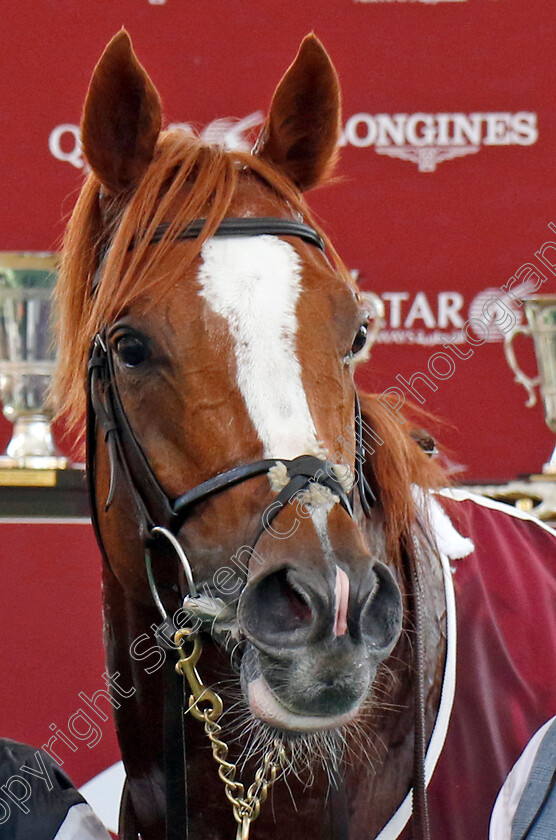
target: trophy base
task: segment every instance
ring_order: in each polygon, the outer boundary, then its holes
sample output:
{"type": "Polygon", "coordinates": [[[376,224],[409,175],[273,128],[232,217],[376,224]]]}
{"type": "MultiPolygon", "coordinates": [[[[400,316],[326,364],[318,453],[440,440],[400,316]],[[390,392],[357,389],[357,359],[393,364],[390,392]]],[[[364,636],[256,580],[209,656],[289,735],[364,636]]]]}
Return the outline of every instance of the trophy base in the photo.
{"type": "Polygon", "coordinates": [[[44,470],[62,470],[71,466],[69,459],[64,456],[58,455],[47,455],[43,456],[33,455],[27,455],[19,457],[14,457],[6,454],[0,456],[0,469],[44,470]]]}
{"type": "Polygon", "coordinates": [[[60,470],[50,469],[0,469],[0,520],[21,519],[32,521],[62,521],[75,518],[88,520],[90,516],[84,466],[72,462],[69,468],[60,470]]]}
{"type": "Polygon", "coordinates": [[[14,421],[14,427],[12,437],[4,454],[0,455],[0,469],[39,470],[63,470],[71,466],[71,461],[59,451],[54,441],[49,419],[46,415],[38,413],[29,415],[17,416],[14,421]]]}
{"type": "Polygon", "coordinates": [[[516,480],[511,481],[504,485],[490,485],[467,486],[470,491],[507,504],[528,513],[553,526],[556,522],[556,475],[541,474],[521,476],[516,480]]]}

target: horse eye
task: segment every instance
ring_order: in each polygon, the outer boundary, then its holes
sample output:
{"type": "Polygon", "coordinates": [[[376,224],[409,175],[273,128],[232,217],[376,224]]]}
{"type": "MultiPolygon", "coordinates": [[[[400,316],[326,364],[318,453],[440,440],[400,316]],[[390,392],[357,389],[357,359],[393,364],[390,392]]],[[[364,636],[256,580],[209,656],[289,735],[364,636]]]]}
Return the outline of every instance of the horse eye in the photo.
{"type": "Polygon", "coordinates": [[[362,324],[359,328],[353,343],[350,353],[350,358],[356,355],[364,348],[367,338],[367,332],[368,328],[367,324],[362,324]]]}
{"type": "Polygon", "coordinates": [[[147,345],[145,340],[136,335],[130,334],[124,334],[117,338],[115,344],[116,352],[124,365],[128,367],[135,367],[143,363],[147,359],[149,354],[147,345]]]}

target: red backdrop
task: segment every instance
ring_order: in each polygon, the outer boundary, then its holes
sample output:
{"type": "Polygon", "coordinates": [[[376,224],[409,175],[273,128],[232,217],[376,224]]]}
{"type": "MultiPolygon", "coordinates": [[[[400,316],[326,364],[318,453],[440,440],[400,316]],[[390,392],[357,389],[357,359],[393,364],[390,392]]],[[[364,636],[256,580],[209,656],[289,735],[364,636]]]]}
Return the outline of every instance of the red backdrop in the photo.
{"type": "MultiPolygon", "coordinates": [[[[310,199],[349,266],[360,271],[364,286],[385,296],[389,326],[361,378],[367,388],[380,391],[425,368],[429,357],[480,307],[482,291],[500,288],[525,262],[540,265],[534,254],[551,236],[546,223],[555,220],[553,155],[556,136],[554,68],[555,14],[542,0],[480,0],[369,2],[350,0],[309,0],[291,7],[275,0],[185,3],[178,0],[73,1],[37,0],[7,5],[2,14],[3,44],[0,80],[2,218],[0,249],[55,249],[83,176],[72,127],[76,125],[92,68],[107,40],[123,25],[129,29],[137,51],[163,95],[168,122],[190,122],[203,129],[217,117],[246,118],[267,108],[274,86],[292,59],[302,36],[312,29],[321,37],[336,64],[343,87],[345,138],[339,183],[316,192],[310,199]]],[[[466,360],[455,358],[455,371],[433,393],[424,386],[425,407],[452,423],[441,434],[469,478],[503,479],[540,469],[554,442],[539,406],[528,411],[504,359],[500,333],[491,329],[491,339],[466,360]]],[[[518,348],[532,371],[533,352],[524,339],[518,348]]],[[[556,291],[555,275],[547,270],[543,291],[556,291]]],[[[2,420],[0,443],[7,439],[10,427],[2,420]]]]}
{"type": "Polygon", "coordinates": [[[109,702],[97,694],[97,702],[102,714],[92,711],[82,696],[91,699],[95,693],[107,689],[102,676],[106,670],[102,645],[101,586],[101,562],[91,526],[86,522],[56,524],[52,519],[49,524],[26,524],[0,521],[0,562],[4,573],[2,579],[2,621],[3,643],[0,649],[0,669],[3,676],[0,697],[0,735],[39,747],[49,744],[76,785],[80,786],[120,759],[109,702]],[[77,749],[73,750],[56,731],[72,741],[77,749]],[[73,726],[87,738],[72,736],[73,726]]]}

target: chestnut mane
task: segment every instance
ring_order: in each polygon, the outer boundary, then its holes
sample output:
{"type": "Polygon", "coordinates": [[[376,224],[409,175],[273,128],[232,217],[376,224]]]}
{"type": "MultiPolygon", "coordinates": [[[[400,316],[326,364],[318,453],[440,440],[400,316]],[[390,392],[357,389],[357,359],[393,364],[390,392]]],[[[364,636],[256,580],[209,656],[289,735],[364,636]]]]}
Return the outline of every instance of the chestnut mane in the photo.
{"type": "MultiPolygon", "coordinates": [[[[97,333],[140,297],[153,305],[172,287],[178,276],[199,254],[205,240],[211,236],[228,212],[241,176],[246,171],[259,178],[296,213],[300,214],[323,238],[337,270],[351,283],[350,275],[330,242],[312,215],[300,192],[271,165],[254,155],[206,144],[196,137],[183,131],[167,131],[160,135],[152,162],[135,190],[119,199],[119,210],[110,218],[109,231],[102,212],[103,192],[99,179],[92,173],[87,177],[67,228],[56,295],[59,361],[52,391],[58,410],[72,431],[82,434],[85,408],[85,390],[83,386],[91,343],[97,333]],[[163,275],[154,268],[171,249],[178,235],[189,222],[200,217],[207,218],[202,234],[192,242],[174,271],[163,275]],[[155,228],[169,219],[170,223],[163,237],[153,248],[150,244],[155,228]],[[93,292],[93,280],[101,263],[103,275],[99,287],[93,292]]],[[[443,474],[418,447],[390,412],[372,397],[363,395],[362,405],[366,422],[375,429],[384,442],[371,457],[371,466],[385,515],[388,542],[393,549],[414,518],[411,484],[432,487],[446,482],[443,474]]]]}

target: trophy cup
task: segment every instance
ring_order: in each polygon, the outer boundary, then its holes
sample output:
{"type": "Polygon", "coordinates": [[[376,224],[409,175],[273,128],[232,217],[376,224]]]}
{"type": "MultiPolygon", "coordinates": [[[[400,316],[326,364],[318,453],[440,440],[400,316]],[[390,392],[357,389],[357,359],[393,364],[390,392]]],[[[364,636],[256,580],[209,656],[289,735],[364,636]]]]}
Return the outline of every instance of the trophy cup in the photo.
{"type": "Polygon", "coordinates": [[[4,454],[0,456],[0,468],[41,469],[56,470],[68,467],[68,459],[61,455],[54,444],[51,428],[52,413],[45,408],[46,397],[55,362],[55,353],[50,326],[52,292],[57,276],[57,255],[52,253],[26,253],[0,252],[0,395],[4,416],[14,424],[13,435],[4,454]]]}
{"type": "MultiPolygon", "coordinates": [[[[539,295],[530,297],[524,300],[524,307],[528,325],[515,327],[505,338],[504,347],[507,361],[515,376],[515,381],[525,387],[529,395],[526,406],[533,407],[537,401],[536,386],[540,386],[540,391],[544,404],[546,424],[556,435],[556,295],[539,295]],[[513,345],[514,337],[519,334],[527,335],[533,338],[537,360],[538,376],[534,378],[529,377],[522,371],[517,362],[513,345]]],[[[550,459],[542,466],[542,475],[537,480],[556,480],[556,447],[550,459]]]]}
{"type": "MultiPolygon", "coordinates": [[[[535,389],[538,385],[544,402],[546,422],[549,428],[556,434],[556,295],[529,296],[523,300],[527,322],[525,326],[517,325],[505,336],[504,348],[507,361],[515,376],[515,381],[525,387],[528,393],[527,407],[533,407],[538,400],[535,389]],[[515,336],[521,334],[533,338],[537,361],[538,377],[529,377],[520,368],[516,358],[513,343],[515,336]]],[[[543,465],[542,474],[525,476],[502,485],[481,485],[469,487],[471,491],[516,507],[552,524],[556,523],[556,448],[549,461],[543,465]]]]}

